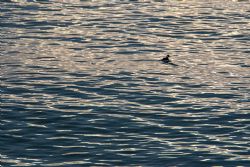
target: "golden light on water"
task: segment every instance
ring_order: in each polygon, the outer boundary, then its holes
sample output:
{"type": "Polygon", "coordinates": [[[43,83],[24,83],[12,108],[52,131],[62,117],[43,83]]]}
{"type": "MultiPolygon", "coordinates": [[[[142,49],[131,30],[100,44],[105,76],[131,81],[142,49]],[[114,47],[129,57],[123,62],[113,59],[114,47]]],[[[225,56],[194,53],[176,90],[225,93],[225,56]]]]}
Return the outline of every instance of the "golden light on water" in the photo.
{"type": "Polygon", "coordinates": [[[247,116],[249,111],[249,43],[248,1],[178,1],[174,0],[166,1],[81,1],[77,0],[67,1],[17,1],[13,3],[3,3],[3,13],[0,14],[2,19],[0,46],[1,54],[2,99],[1,126],[3,126],[3,146],[0,146],[0,161],[6,164],[13,164],[21,166],[31,166],[35,164],[46,166],[96,165],[103,166],[124,164],[126,167],[130,161],[135,163],[131,165],[150,165],[177,160],[178,165],[188,165],[197,162],[224,165],[229,161],[244,163],[247,159],[246,153],[248,148],[247,116]],[[159,61],[169,53],[172,63],[167,64],[159,61]],[[15,148],[14,152],[9,148],[15,148]],[[222,164],[221,159],[226,160],[222,164]]]}

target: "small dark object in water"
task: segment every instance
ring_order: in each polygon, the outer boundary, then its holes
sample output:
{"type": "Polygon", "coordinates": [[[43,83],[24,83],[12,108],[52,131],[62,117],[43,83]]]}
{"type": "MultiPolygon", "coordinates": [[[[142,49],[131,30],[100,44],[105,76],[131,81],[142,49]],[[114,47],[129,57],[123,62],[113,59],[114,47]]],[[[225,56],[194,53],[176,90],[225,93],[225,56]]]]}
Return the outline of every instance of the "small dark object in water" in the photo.
{"type": "Polygon", "coordinates": [[[168,55],[162,59],[161,60],[162,62],[167,63],[171,62],[172,61],[168,58],[171,56],[168,55]]]}
{"type": "Polygon", "coordinates": [[[176,64],[172,63],[170,59],[169,60],[170,55],[168,55],[162,59],[161,60],[163,63],[168,64],[174,66],[179,66],[176,64]]]}

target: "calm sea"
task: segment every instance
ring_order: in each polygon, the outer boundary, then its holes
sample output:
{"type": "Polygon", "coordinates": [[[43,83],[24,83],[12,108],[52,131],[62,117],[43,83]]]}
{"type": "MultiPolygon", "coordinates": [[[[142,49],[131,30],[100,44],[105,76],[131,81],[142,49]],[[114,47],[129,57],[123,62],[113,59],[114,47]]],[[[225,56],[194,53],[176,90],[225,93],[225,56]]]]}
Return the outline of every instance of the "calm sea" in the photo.
{"type": "Polygon", "coordinates": [[[0,0],[0,7],[1,104],[0,121],[0,167],[20,166],[63,167],[101,166],[183,166],[187,167],[218,166],[249,166],[250,160],[250,0],[130,0],[111,1],[83,0],[0,0]],[[169,53],[172,64],[165,64],[159,61],[169,53]]]}

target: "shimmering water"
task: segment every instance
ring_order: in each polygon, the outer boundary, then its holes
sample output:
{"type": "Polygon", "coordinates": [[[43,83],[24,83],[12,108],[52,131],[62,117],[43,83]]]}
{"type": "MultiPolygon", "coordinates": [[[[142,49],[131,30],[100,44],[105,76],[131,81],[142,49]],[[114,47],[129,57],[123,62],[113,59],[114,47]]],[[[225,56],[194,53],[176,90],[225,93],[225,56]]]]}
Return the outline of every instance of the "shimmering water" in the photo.
{"type": "Polygon", "coordinates": [[[69,167],[88,166],[228,166],[246,166],[250,164],[250,101],[249,97],[250,87],[250,2],[242,0],[197,0],[179,1],[175,0],[157,1],[129,1],[31,0],[2,1],[0,3],[0,35],[1,73],[0,166],[65,166],[69,167]],[[177,65],[165,64],[158,60],[170,53],[172,62],[177,65]]]}

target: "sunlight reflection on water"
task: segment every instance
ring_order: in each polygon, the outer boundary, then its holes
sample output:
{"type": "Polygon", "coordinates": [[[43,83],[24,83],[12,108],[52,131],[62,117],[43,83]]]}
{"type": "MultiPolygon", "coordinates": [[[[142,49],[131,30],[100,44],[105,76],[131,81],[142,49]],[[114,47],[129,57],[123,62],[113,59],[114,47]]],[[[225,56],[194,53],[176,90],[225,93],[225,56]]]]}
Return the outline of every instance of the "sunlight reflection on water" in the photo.
{"type": "Polygon", "coordinates": [[[249,162],[249,113],[250,109],[249,94],[249,70],[250,26],[249,22],[250,4],[247,0],[225,1],[174,1],[117,1],[105,2],[72,0],[68,1],[40,1],[9,1],[1,2],[0,26],[1,76],[1,134],[0,159],[4,166],[75,166],[83,165],[108,166],[132,166],[136,165],[149,166],[182,166],[221,165],[246,166],[249,162]],[[169,53],[172,61],[176,66],[158,61],[169,53]]]}

